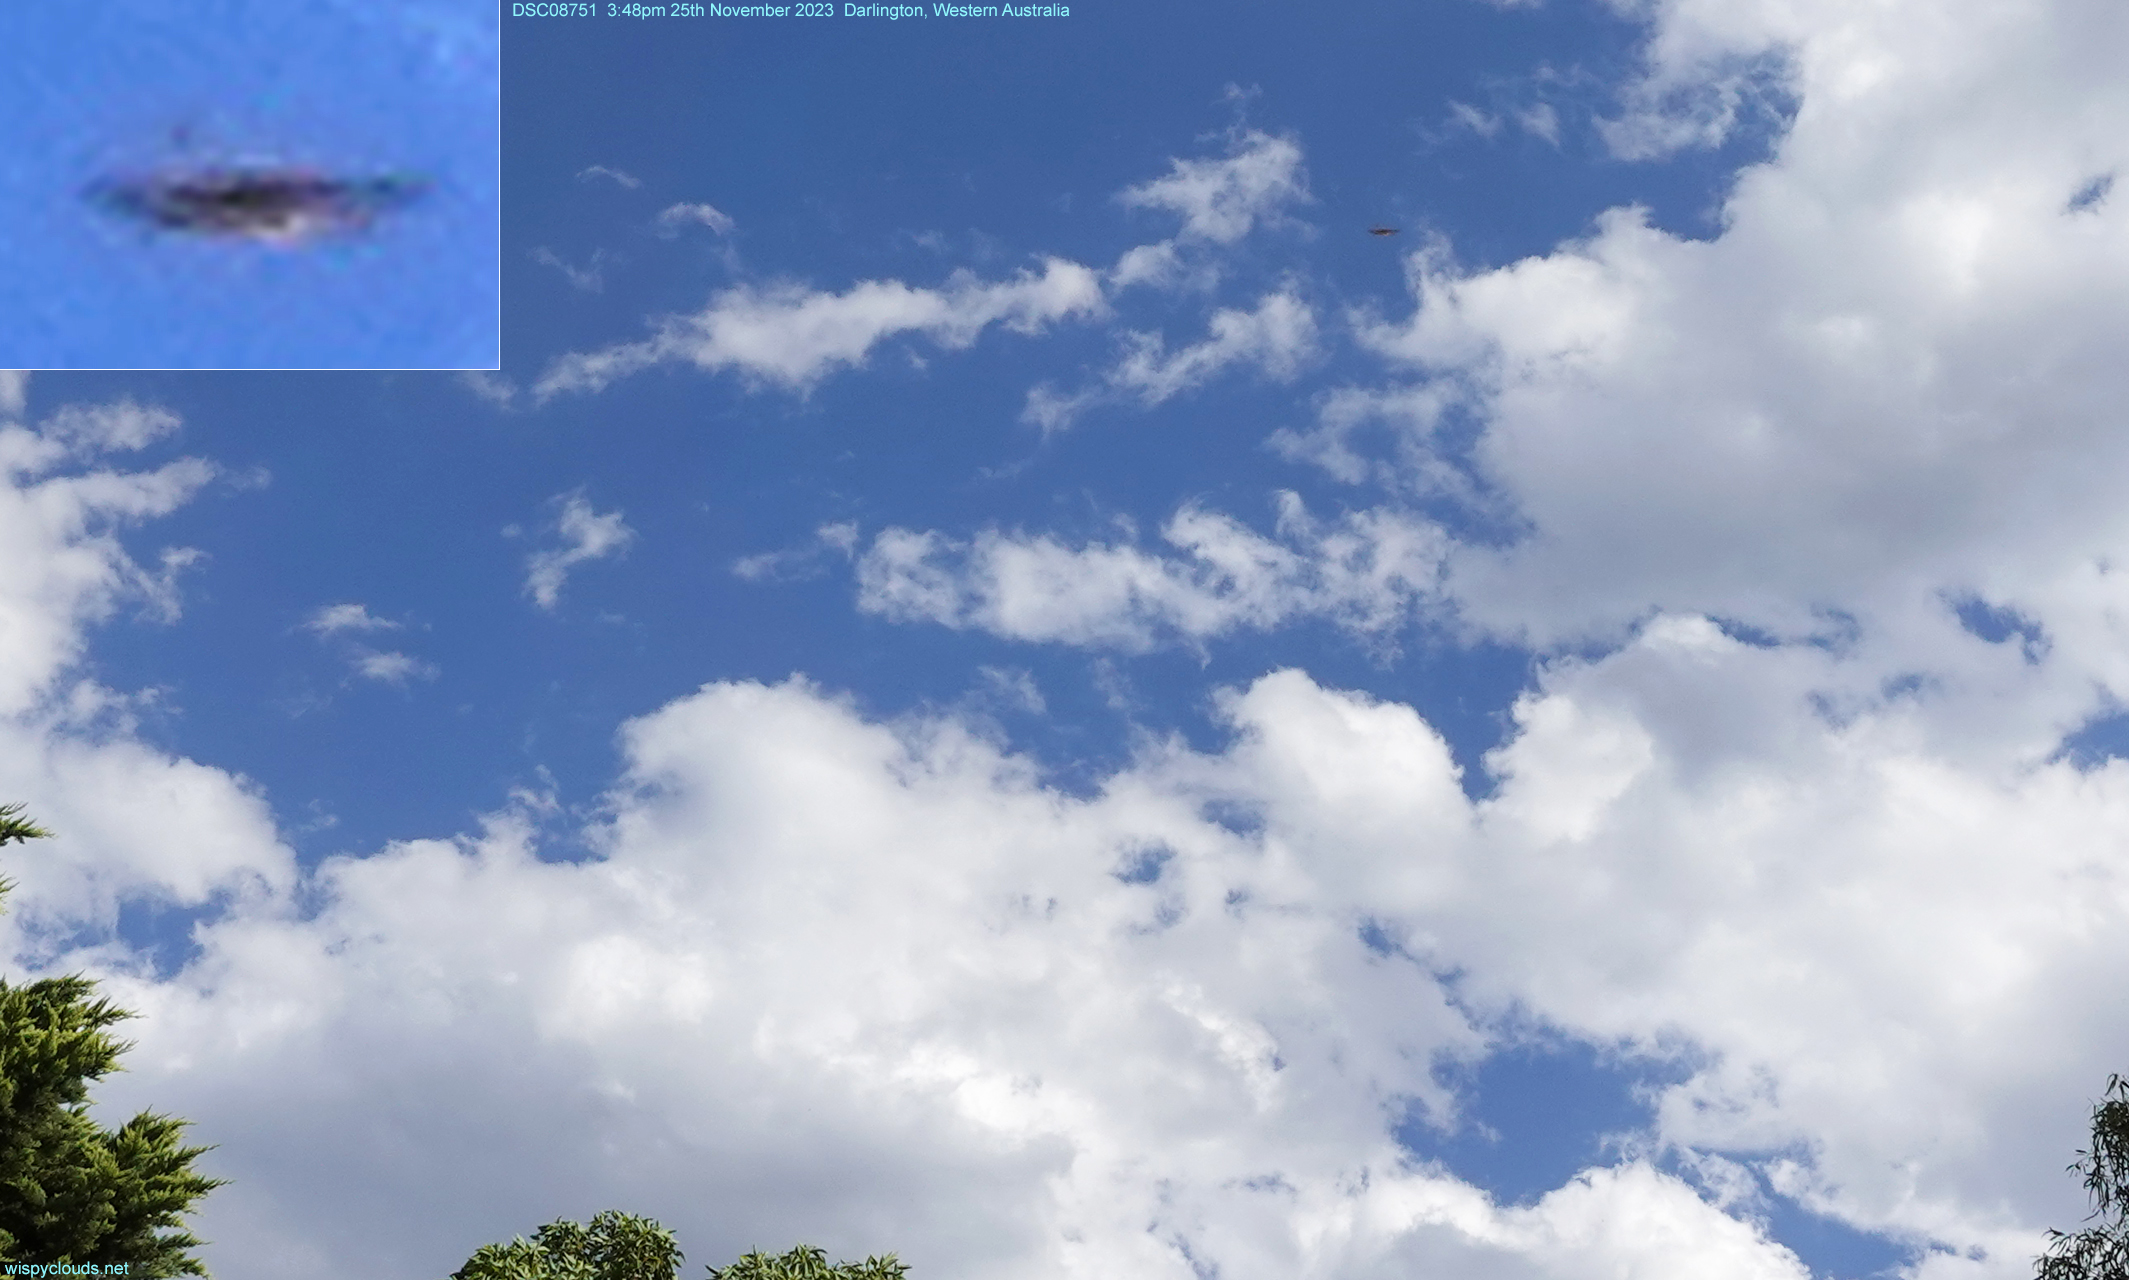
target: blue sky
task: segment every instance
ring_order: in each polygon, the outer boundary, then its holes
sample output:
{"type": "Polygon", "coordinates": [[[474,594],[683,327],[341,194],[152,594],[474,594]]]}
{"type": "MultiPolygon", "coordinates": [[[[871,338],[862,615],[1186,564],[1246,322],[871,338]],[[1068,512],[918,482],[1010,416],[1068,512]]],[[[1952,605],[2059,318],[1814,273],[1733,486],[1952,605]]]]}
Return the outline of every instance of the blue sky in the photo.
{"type": "MultiPolygon", "coordinates": [[[[2129,1050],[2107,996],[2125,956],[2128,768],[2108,755],[2123,699],[2118,358],[2129,257],[2113,192],[2129,98],[2104,56],[2128,19],[2103,4],[1725,4],[1072,6],[1069,17],[956,21],[517,18],[435,3],[288,9],[396,62],[419,92],[349,113],[455,173],[494,138],[448,114],[502,70],[501,368],[483,373],[44,373],[0,378],[0,787],[60,834],[10,859],[13,971],[90,970],[144,1017],[107,1104],[190,1116],[224,1187],[199,1218],[217,1276],[444,1275],[481,1243],[617,1206],[676,1227],[692,1267],[806,1239],[847,1257],[895,1249],[922,1277],[2012,1277],[2083,1208],[2068,1162],[2094,1093],[2129,1050]]],[[[364,284],[452,315],[491,249],[443,237],[364,284]]],[[[95,307],[101,269],[27,251],[0,240],[14,315],[95,307]]],[[[253,10],[203,3],[187,47],[253,10]]]]}

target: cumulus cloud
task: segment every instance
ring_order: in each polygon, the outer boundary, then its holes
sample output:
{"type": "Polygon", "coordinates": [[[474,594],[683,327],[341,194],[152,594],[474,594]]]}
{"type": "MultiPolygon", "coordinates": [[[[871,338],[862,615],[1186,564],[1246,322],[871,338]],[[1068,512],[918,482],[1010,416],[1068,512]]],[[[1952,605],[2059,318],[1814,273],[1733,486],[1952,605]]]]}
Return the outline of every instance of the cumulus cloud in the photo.
{"type": "Polygon", "coordinates": [[[1443,538],[1431,524],[1378,512],[1350,515],[1330,525],[1312,518],[1293,494],[1283,494],[1275,538],[1265,537],[1227,516],[1193,507],[1182,508],[1161,531],[1173,553],[1145,550],[1129,541],[1073,547],[1048,536],[985,531],[966,543],[933,533],[891,527],[877,536],[858,562],[859,609],[896,620],[978,629],[1014,639],[1144,651],[1163,639],[1194,643],[1239,630],[1263,630],[1300,617],[1325,617],[1360,633],[1394,631],[1433,590],[1443,538]]]}
{"type": "Polygon", "coordinates": [[[524,817],[505,812],[461,842],[417,841],[320,869],[317,914],[295,918],[262,902],[204,927],[201,958],[165,982],[117,974],[114,994],[147,1013],[116,1102],[152,1098],[197,1119],[238,1181],[210,1201],[204,1224],[242,1274],[258,1259],[323,1277],[379,1212],[404,1225],[371,1246],[378,1267],[430,1271],[565,1204],[623,1203],[658,1216],[710,1256],[789,1237],[985,1276],[1397,1276],[1424,1273],[1588,1280],[1621,1274],[1806,1280],[1799,1262],[1697,1183],[1713,1162],[1668,1170],[1646,1156],[1592,1168],[1524,1208],[1503,1207],[1387,1140],[1393,1118],[1414,1106],[1435,1126],[1461,1123],[1434,1065],[1479,1053],[1511,1012],[1692,1069],[1660,1098],[1648,1144],[1712,1149],[1863,1226],[1935,1243],[1970,1276],[2023,1276],[2043,1222],[2074,1205],[2059,1169],[2082,1117],[2071,1104],[2129,1044],[2095,1009],[2129,950],[2120,830],[2129,770],[1975,771],[1932,753],[1897,699],[1830,726],[1807,695],[1846,660],[1824,651],[1757,649],[1680,616],[1609,659],[1557,665],[1517,709],[1494,797],[1468,801],[1443,741],[1412,711],[1279,672],[1219,699],[1230,740],[1210,753],[1160,743],[1077,799],[950,717],[880,725],[805,683],[712,685],[626,727],[623,776],[588,863],[539,861],[524,817]],[[458,1160],[407,1163],[443,1133],[458,1160]]]}
{"type": "MultiPolygon", "coordinates": [[[[1161,740],[1075,795],[950,714],[882,724],[807,683],[710,685],[628,725],[590,861],[543,861],[530,798],[459,840],[411,841],[298,876],[261,798],[226,773],[158,754],[128,736],[29,711],[0,725],[0,782],[65,834],[57,857],[30,860],[4,934],[20,961],[103,976],[141,1044],[102,1096],[192,1117],[231,1184],[208,1200],[201,1224],[223,1273],[330,1277],[358,1247],[382,1270],[427,1275],[566,1206],[620,1204],[661,1217],[707,1257],[794,1238],[987,1276],[1327,1274],[1369,1280],[1424,1273],[1592,1280],[1621,1273],[1804,1280],[1795,1258],[1720,1204],[1738,1168],[1857,1225],[1942,1247],[1917,1275],[2022,1276],[2043,1224],[2079,1211],[2061,1164],[2084,1119],[2076,1101],[2129,1051],[2129,1035],[2099,1012],[2129,954],[2129,771],[1979,751],[1947,726],[1998,691],[1973,683],[1888,692],[1853,652],[1741,642],[1702,616],[1665,614],[1607,657],[1550,662],[1489,763],[1499,787],[1473,802],[1441,737],[1410,709],[1277,672],[1215,700],[1227,739],[1204,751],[1161,740]],[[1523,1208],[1502,1206],[1397,1145],[1389,1127],[1414,1109],[1435,1127],[1466,1122],[1436,1065],[1479,1056],[1512,1016],[1689,1069],[1659,1096],[1645,1154],[1589,1170],[1523,1208]],[[165,977],[78,933],[141,895],[222,904],[197,932],[198,956],[165,977]]],[[[1250,625],[1217,598],[1340,597],[1289,557],[1359,528],[1354,520],[1259,540],[1208,517],[1169,532],[1194,563],[1227,563],[1193,605],[1152,574],[1140,626],[1250,625]]],[[[8,529],[10,565],[117,556],[76,518],[8,529]]],[[[102,581],[94,574],[0,589],[60,631],[80,628],[102,581]]],[[[102,486],[52,491],[58,463],[0,503],[66,504],[143,480],[94,471],[102,486]]],[[[989,605],[1028,636],[1098,633],[1100,622],[989,605]]],[[[2024,655],[1969,634],[1963,642],[2004,681],[2033,670],[2024,655]]]]}
{"type": "Polygon", "coordinates": [[[2123,163],[2122,7],[1739,2],[1654,8],[1653,66],[1704,67],[1719,106],[1725,69],[1778,46],[1804,107],[1774,159],[1742,176],[1716,239],[1685,242],[1622,210],[1559,251],[1477,272],[1430,248],[1412,260],[1413,314],[1360,327],[1398,378],[1325,403],[1319,428],[1289,441],[1350,479],[1397,478],[1426,458],[1512,507],[1516,536],[1486,545],[1368,512],[1261,533],[1188,507],[1160,548],[887,530],[860,559],[864,608],[1027,640],[1143,648],[1318,615],[1385,631],[1421,600],[1548,650],[1473,801],[1441,737],[1411,708],[1278,671],[1219,696],[1220,741],[1146,740],[1113,772],[1069,792],[952,714],[882,722],[810,684],[713,683],[629,724],[588,861],[543,860],[528,804],[456,839],[407,842],[298,877],[260,798],[230,776],[52,718],[86,628],[146,574],[110,532],[185,501],[205,475],[103,470],[89,445],[0,429],[0,606],[7,633],[0,781],[74,842],[24,866],[18,912],[0,920],[17,955],[107,976],[141,1044],[104,1099],[192,1116],[225,1177],[201,1224],[226,1275],[439,1274],[479,1245],[566,1211],[625,1205],[677,1225],[697,1258],[795,1238],[973,1277],[1235,1277],[1804,1280],[1804,1268],[1746,1216],[1760,1187],[1915,1247],[1914,1280],[2010,1280],[2085,1204],[2063,1169],[2096,1084],[2129,1057],[2114,994],[2129,956],[2129,762],[2083,766],[2058,754],[2062,733],[2123,687],[2122,316],[2129,266],[2119,201],[2078,196],[2123,163]],[[1518,1018],[1675,1072],[1635,1150],[1520,1207],[1501,1206],[1390,1139],[1396,1117],[1468,1121],[1437,1065],[1477,1057],[1518,1018]],[[119,949],[74,946],[70,926],[142,894],[225,902],[182,971],[159,979],[119,949]],[[1450,410],[1472,415],[1478,441],[1457,453],[1438,430],[1450,410]]]}
{"type": "Polygon", "coordinates": [[[561,589],[570,574],[582,564],[623,554],[637,535],[624,521],[621,511],[598,514],[580,492],[559,496],[555,501],[561,509],[554,528],[563,545],[537,550],[528,557],[525,591],[541,609],[552,611],[558,605],[561,589]]]}
{"type": "MultiPolygon", "coordinates": [[[[1418,377],[1426,395],[1476,415],[1484,431],[1461,459],[1440,455],[1425,413],[1400,434],[1415,456],[1459,464],[1527,527],[1519,539],[1452,551],[1447,580],[1467,617],[1541,645],[1622,632],[1652,607],[1718,615],[1788,638],[1829,634],[1856,618],[1911,663],[1895,633],[1933,644],[1945,598],[1978,597],[2033,618],[2074,656],[2066,680],[2095,679],[2119,697],[2129,686],[2112,618],[2129,534],[2111,478],[2129,466],[2129,440],[2116,427],[2129,379],[2107,336],[2129,322],[2129,263],[2111,203],[2067,214],[2066,201],[2120,158],[2129,94],[2089,52],[2111,23],[2090,6],[2061,4],[2033,23],[1928,24],[1925,39],[1898,8],[1824,24],[1783,6],[1733,5],[1720,23],[1690,7],[1667,17],[1653,46],[1662,65],[1697,66],[1685,49],[1757,50],[1779,37],[1806,105],[1773,162],[1745,171],[1725,208],[1722,235],[1696,242],[1659,230],[1633,208],[1607,213],[1584,240],[1494,270],[1464,271],[1444,245],[1425,246],[1409,263],[1417,307],[1406,319],[1362,323],[1362,339],[1418,377]]],[[[1354,476],[1367,472],[1350,431],[1336,424],[1286,443],[1354,476]]]]}
{"type": "MultiPolygon", "coordinates": [[[[39,427],[0,425],[0,746],[0,795],[25,804],[58,836],[29,858],[10,858],[7,875],[21,884],[0,924],[9,955],[46,956],[65,939],[108,937],[124,900],[195,906],[244,898],[291,883],[293,864],[275,839],[267,807],[243,780],[148,747],[133,734],[134,712],[154,700],[152,692],[130,697],[82,675],[88,632],[127,604],[144,605],[151,616],[175,620],[178,602],[173,574],[194,558],[188,551],[164,550],[151,569],[125,550],[120,534],[192,501],[216,471],[199,459],[179,459],[150,470],[117,470],[106,455],[139,450],[175,431],[179,419],[167,410],[124,401],[57,408],[39,427]]],[[[28,377],[0,378],[0,411],[20,416],[28,407],[28,377]]]]}
{"type": "Polygon", "coordinates": [[[956,272],[942,289],[913,288],[899,281],[865,281],[838,295],[794,286],[763,289],[745,285],[719,293],[702,312],[661,320],[651,340],[558,357],[533,387],[542,398],[568,391],[595,391],[620,378],[663,363],[686,362],[711,373],[733,368],[748,378],[802,391],[835,369],[862,365],[875,344],[899,334],[918,334],[949,350],[970,346],[984,329],[996,323],[1020,333],[1035,333],[1053,321],[1099,315],[1105,308],[1097,275],[1086,267],[1051,257],[1040,275],[1024,270],[1008,281],[983,282],[969,272],[956,272]]]}

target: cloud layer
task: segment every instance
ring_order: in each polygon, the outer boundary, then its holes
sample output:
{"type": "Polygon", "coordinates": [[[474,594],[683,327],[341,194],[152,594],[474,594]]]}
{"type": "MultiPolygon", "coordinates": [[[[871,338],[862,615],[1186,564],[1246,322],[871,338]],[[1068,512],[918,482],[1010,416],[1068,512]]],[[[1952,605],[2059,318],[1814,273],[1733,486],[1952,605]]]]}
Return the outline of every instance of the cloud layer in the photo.
{"type": "MultiPolygon", "coordinates": [[[[128,605],[169,617],[186,552],[135,553],[122,537],[196,498],[214,470],[197,459],[126,471],[112,458],[169,444],[175,416],[130,402],[50,411],[32,430],[24,379],[0,378],[0,786],[60,832],[0,924],[16,958],[100,974],[143,1018],[113,1109],[149,1104],[196,1119],[224,1177],[201,1223],[226,1276],[439,1275],[483,1242],[614,1205],[678,1226],[696,1262],[803,1237],[847,1256],[894,1248],[926,1274],[990,1277],[1806,1278],[1758,1219],[1776,1194],[1911,1248],[1906,1280],[2010,1280],[2083,1205],[2061,1166],[2080,1141],[2085,1097],[2129,1056],[2114,993],[2129,954],[2129,763],[2072,760],[2064,736],[2126,700],[2122,416],[2129,245],[2107,176],[2129,165],[2121,6],[1681,1],[1647,6],[1647,65],[1607,135],[1619,155],[1650,157],[1734,133],[1761,101],[1795,107],[1773,156],[1741,174],[1713,239],[1687,240],[1621,208],[1554,252],[1475,270],[1439,241],[1408,259],[1409,310],[1352,313],[1344,330],[1383,372],[1324,392],[1313,423],[1274,442],[1355,487],[1335,518],[1283,497],[1270,531],[1183,501],[1158,537],[827,525],[821,543],[852,552],[860,612],[1025,642],[1142,651],[1327,619],[1387,649],[1416,619],[1530,647],[1538,670],[1475,788],[1413,708],[1285,668],[1211,692],[1213,741],[1143,737],[1122,764],[1069,790],[971,714],[876,715],[809,681],[714,681],[619,728],[620,774],[591,816],[527,793],[477,826],[299,870],[255,787],[142,742],[120,694],[84,674],[89,631],[128,605]],[[1471,1123],[1453,1074],[1536,1025],[1661,1072],[1649,1124],[1610,1159],[1523,1205],[1501,1205],[1393,1137],[1471,1123]],[[174,975],[109,939],[123,902],[213,906],[174,975]]],[[[1103,274],[1059,258],[1010,278],[727,289],[647,339],[557,360],[536,388],[547,397],[678,362],[800,391],[904,334],[946,347],[1108,313],[1108,289],[1183,282],[1183,266],[1307,200],[1299,141],[1246,132],[1123,197],[1181,230],[1103,274]]],[[[1248,359],[1276,374],[1337,339],[1293,291],[1214,311],[1202,343],[1138,338],[1097,387],[1150,405],[1248,359]]],[[[628,545],[629,526],[568,494],[524,589],[553,609],[572,569],[628,545]]],[[[330,605],[308,624],[325,637],[384,629],[361,605],[330,605]]]]}

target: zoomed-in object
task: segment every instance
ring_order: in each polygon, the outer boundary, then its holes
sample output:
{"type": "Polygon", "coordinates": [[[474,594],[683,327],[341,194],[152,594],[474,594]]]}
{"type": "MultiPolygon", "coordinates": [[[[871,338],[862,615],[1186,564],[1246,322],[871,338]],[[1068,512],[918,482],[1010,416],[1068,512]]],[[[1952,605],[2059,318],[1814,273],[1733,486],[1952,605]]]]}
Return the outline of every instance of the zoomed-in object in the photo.
{"type": "Polygon", "coordinates": [[[338,176],[308,167],[243,164],[166,169],[137,175],[116,175],[96,180],[84,194],[107,211],[155,229],[205,236],[293,244],[366,230],[373,222],[417,200],[429,187],[423,179],[399,175],[338,176]]]}

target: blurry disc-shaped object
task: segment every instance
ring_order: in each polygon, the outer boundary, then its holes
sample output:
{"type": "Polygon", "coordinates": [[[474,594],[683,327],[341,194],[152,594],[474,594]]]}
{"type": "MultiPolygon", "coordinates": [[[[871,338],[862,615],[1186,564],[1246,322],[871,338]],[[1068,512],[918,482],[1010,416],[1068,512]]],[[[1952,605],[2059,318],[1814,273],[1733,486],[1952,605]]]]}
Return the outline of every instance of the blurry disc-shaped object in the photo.
{"type": "Polygon", "coordinates": [[[92,182],[86,196],[106,211],[156,229],[219,238],[246,239],[289,245],[364,230],[379,218],[420,198],[429,184],[417,178],[397,175],[341,176],[308,167],[257,164],[176,166],[141,174],[112,176],[92,182]]]}

